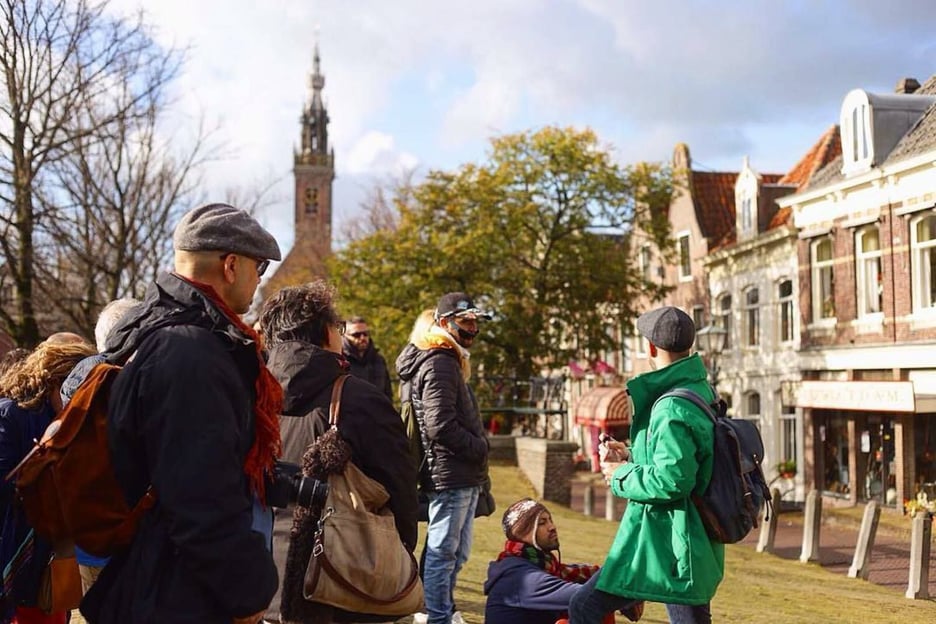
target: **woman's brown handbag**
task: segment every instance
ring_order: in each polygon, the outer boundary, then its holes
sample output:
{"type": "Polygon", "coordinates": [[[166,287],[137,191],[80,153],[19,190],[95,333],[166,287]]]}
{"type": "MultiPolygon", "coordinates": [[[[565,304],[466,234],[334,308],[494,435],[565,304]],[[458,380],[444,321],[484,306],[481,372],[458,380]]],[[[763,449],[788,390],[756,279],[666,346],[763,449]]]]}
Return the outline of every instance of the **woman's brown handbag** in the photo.
{"type": "MultiPolygon", "coordinates": [[[[329,491],[315,535],[313,553],[309,561],[304,580],[304,596],[306,600],[330,605],[351,612],[393,616],[407,615],[423,610],[423,589],[416,560],[403,544],[396,528],[393,514],[387,505],[390,496],[382,485],[366,476],[349,460],[343,472],[329,477],[329,491]]],[[[338,427],[341,393],[346,376],[341,376],[335,382],[332,393],[329,418],[332,427],[338,427]]]]}

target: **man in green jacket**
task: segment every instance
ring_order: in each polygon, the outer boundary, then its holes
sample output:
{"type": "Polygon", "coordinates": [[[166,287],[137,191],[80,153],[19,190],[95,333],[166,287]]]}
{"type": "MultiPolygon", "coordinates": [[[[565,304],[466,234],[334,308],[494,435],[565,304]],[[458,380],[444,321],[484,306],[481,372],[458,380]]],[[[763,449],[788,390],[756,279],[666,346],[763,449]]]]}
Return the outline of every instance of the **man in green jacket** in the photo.
{"type": "Polygon", "coordinates": [[[637,329],[649,342],[648,356],[653,371],[632,378],[626,386],[633,403],[630,457],[622,442],[608,441],[601,448],[602,468],[613,495],[629,500],[616,537],[602,568],[575,596],[570,603],[570,624],[600,624],[603,614],[615,609],[626,609],[639,599],[665,603],[671,624],[707,624],[712,621],[709,605],[724,574],[724,546],[709,539],[690,495],[703,492],[711,479],[713,455],[713,426],[708,416],[688,400],[670,397],[657,401],[667,391],[680,387],[693,390],[707,400],[714,399],[702,359],[691,351],[695,336],[694,322],[684,311],[667,306],[645,313],[637,319],[637,329]]]}

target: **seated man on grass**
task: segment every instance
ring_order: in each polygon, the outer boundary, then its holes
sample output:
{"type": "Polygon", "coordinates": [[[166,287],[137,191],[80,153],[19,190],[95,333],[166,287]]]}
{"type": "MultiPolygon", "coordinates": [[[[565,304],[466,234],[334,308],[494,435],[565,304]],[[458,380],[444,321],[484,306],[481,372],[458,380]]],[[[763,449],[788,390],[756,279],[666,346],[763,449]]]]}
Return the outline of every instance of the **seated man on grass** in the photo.
{"type": "MultiPolygon", "coordinates": [[[[487,599],[484,620],[486,624],[555,624],[565,619],[570,600],[588,579],[599,570],[599,566],[584,564],[562,564],[558,555],[559,547],[558,533],[550,513],[543,504],[528,498],[516,502],[505,511],[502,524],[507,540],[505,547],[496,560],[490,563],[484,590],[487,599]]],[[[643,603],[639,602],[624,616],[636,622],[643,613],[643,603]]],[[[613,612],[608,614],[606,622],[614,622],[613,612]]]]}

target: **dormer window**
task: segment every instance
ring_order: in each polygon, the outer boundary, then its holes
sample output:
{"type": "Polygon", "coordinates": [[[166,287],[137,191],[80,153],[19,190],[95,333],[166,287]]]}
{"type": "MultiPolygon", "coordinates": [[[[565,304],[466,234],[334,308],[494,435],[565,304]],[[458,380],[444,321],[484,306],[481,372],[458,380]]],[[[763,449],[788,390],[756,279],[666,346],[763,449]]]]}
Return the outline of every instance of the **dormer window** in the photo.
{"type": "Polygon", "coordinates": [[[840,115],[840,125],[842,138],[843,156],[843,174],[848,175],[855,174],[867,171],[871,168],[874,152],[872,138],[872,116],[871,101],[867,93],[859,88],[850,92],[844,99],[840,115]]]}
{"type": "Polygon", "coordinates": [[[741,203],[741,228],[743,233],[747,234],[752,231],[754,219],[753,218],[753,204],[751,196],[743,196],[741,203]]]}
{"type": "Polygon", "coordinates": [[[745,157],[735,185],[736,225],[736,229],[739,239],[745,239],[756,235],[758,231],[758,205],[759,175],[751,168],[747,157],[745,157]]]}

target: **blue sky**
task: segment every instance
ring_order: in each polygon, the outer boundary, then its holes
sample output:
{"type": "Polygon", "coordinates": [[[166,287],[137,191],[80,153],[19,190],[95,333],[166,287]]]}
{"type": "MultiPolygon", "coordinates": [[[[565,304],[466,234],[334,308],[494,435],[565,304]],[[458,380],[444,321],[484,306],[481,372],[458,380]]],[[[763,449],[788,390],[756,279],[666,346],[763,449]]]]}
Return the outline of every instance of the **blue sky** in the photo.
{"type": "Polygon", "coordinates": [[[554,124],[592,127],[623,163],[669,159],[676,141],[689,144],[695,167],[737,171],[745,154],[761,172],[786,172],[838,116],[842,99],[853,87],[888,93],[904,75],[924,80],[936,72],[936,3],[929,0],[749,1],[683,0],[479,0],[457,3],[434,0],[271,0],[261,3],[250,0],[112,0],[116,11],[144,10],[160,43],[188,48],[184,73],[175,85],[178,137],[201,115],[218,128],[215,139],[224,145],[223,156],[204,171],[207,196],[278,180],[262,218],[287,249],[292,243],[292,151],[299,138],[298,118],[306,95],[314,42],[318,39],[326,81],[324,93],[331,117],[330,138],[336,154],[335,231],[355,215],[368,188],[406,169],[450,168],[484,158],[489,137],[554,124]]]}

